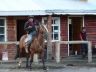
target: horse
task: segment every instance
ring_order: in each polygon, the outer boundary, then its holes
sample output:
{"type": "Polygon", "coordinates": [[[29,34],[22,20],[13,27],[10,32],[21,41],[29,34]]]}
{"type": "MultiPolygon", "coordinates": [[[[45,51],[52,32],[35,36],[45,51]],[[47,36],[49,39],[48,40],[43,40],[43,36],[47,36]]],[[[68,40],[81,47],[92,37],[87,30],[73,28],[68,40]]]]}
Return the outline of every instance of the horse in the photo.
{"type": "MultiPolygon", "coordinates": [[[[48,35],[48,30],[46,26],[44,24],[40,24],[38,32],[38,35],[34,36],[34,38],[30,45],[29,50],[28,54],[27,52],[26,55],[27,53],[27,58],[25,59],[27,59],[26,63],[26,67],[30,69],[31,70],[32,69],[31,65],[32,65],[34,53],[35,55],[36,53],[42,58],[43,68],[45,70],[46,70],[44,58],[44,37],[47,33],[48,35]],[[28,66],[28,61],[30,57],[30,66],[28,66]]],[[[20,39],[19,45],[17,47],[17,55],[16,53],[15,59],[19,58],[18,57],[19,54],[20,59],[18,65],[20,68],[22,63],[21,57],[23,48],[24,49],[26,50],[25,38],[26,40],[27,36],[27,35],[23,35],[20,39]]]]}

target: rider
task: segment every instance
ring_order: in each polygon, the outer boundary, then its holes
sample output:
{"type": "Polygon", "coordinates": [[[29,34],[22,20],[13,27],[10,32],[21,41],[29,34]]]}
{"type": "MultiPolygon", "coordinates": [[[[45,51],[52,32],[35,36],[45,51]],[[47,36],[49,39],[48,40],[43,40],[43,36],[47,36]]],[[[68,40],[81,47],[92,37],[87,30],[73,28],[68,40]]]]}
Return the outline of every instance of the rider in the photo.
{"type": "Polygon", "coordinates": [[[37,20],[34,19],[34,16],[30,15],[28,16],[28,20],[25,24],[24,29],[26,31],[27,35],[27,37],[25,41],[26,43],[26,51],[28,54],[28,49],[30,44],[32,41],[32,39],[35,32],[36,34],[37,29],[39,28],[39,24],[37,20]]]}

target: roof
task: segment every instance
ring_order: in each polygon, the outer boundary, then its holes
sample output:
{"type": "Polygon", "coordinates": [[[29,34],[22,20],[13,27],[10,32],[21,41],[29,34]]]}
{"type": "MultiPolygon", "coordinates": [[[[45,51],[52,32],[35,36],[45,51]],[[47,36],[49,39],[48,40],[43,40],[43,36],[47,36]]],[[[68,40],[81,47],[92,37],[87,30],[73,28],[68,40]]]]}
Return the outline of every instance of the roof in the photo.
{"type": "Polygon", "coordinates": [[[73,0],[0,0],[0,16],[17,15],[41,15],[54,14],[52,13],[57,14],[73,14],[71,13],[76,14],[95,14],[96,12],[96,4],[93,4],[95,3],[88,1],[90,2],[84,2],[73,0]]]}
{"type": "Polygon", "coordinates": [[[96,0],[88,0],[88,2],[96,5],[96,0]]]}
{"type": "Polygon", "coordinates": [[[45,0],[40,0],[40,2],[37,0],[32,0],[41,7],[48,10],[56,9],[67,10],[92,10],[96,9],[95,5],[96,7],[96,5],[90,3],[84,2],[73,0],[47,0],[49,1],[45,0]]]}
{"type": "Polygon", "coordinates": [[[0,4],[1,8],[0,6],[0,11],[29,11],[40,10],[44,10],[44,9],[35,3],[34,4],[33,0],[0,0],[0,4]]]}
{"type": "Polygon", "coordinates": [[[44,9],[34,2],[32,1],[34,0],[0,0],[0,15],[3,15],[1,16],[6,15],[30,15],[28,14],[37,15],[42,15],[46,14],[45,11],[45,9],[44,9]]]}

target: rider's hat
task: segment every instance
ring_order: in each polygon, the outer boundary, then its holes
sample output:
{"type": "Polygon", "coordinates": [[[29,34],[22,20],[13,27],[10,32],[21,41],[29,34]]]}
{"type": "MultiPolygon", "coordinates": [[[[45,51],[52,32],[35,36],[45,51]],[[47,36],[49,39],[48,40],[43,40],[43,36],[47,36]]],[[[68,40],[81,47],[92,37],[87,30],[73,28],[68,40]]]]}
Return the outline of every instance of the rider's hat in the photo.
{"type": "Polygon", "coordinates": [[[28,19],[33,18],[35,17],[31,15],[30,16],[29,14],[28,19]]]}

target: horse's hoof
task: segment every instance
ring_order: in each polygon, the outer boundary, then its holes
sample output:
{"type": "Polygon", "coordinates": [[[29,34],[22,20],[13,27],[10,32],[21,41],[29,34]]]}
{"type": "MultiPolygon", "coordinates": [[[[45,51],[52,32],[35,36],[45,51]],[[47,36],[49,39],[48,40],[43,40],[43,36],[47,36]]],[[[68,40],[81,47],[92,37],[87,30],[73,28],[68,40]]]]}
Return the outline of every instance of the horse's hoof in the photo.
{"type": "Polygon", "coordinates": [[[29,69],[29,71],[32,71],[32,69],[29,69]]]}
{"type": "Polygon", "coordinates": [[[21,67],[21,63],[18,63],[18,67],[21,67]]]}
{"type": "Polygon", "coordinates": [[[43,67],[44,70],[46,70],[46,67],[43,67]]]}
{"type": "Polygon", "coordinates": [[[29,66],[26,66],[26,68],[29,68],[29,66]]]}

